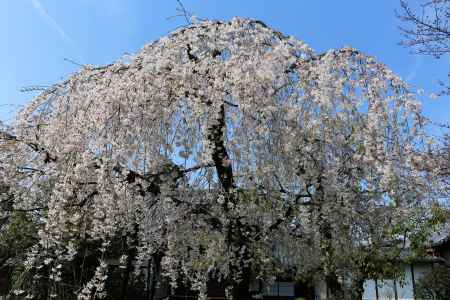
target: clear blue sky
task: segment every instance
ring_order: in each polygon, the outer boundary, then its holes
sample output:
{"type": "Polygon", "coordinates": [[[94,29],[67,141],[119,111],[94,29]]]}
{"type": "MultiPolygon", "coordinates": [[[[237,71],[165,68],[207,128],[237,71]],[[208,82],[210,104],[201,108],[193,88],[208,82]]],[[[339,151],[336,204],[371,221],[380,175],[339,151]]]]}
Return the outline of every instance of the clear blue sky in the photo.
{"type": "MultiPolygon", "coordinates": [[[[83,64],[101,65],[109,63],[127,52],[132,53],[137,51],[145,44],[169,32],[184,22],[182,18],[166,21],[166,17],[176,14],[176,0],[4,0],[0,0],[0,55],[2,71],[0,75],[0,119],[10,119],[14,109],[30,100],[34,95],[19,92],[21,87],[31,85],[49,85],[66,77],[78,67],[63,60],[68,58],[83,64]]],[[[450,56],[439,60],[411,55],[408,50],[398,45],[401,38],[394,10],[399,8],[398,0],[284,0],[229,0],[225,1],[203,0],[183,0],[184,6],[201,18],[228,20],[234,16],[249,17],[259,19],[278,30],[303,40],[318,51],[345,46],[352,46],[374,56],[414,86],[423,88],[429,93],[438,89],[437,79],[446,80],[450,65],[450,56]]],[[[440,100],[423,99],[423,105],[426,115],[440,122],[450,121],[450,101],[448,97],[440,100]]]]}

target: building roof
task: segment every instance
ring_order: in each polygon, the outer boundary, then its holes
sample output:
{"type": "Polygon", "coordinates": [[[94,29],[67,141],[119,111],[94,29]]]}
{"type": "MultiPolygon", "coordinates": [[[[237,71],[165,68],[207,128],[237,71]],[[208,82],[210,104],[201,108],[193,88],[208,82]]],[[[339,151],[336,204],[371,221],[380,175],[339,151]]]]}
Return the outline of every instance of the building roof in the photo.
{"type": "Polygon", "coordinates": [[[447,217],[447,222],[438,230],[432,233],[430,240],[432,248],[433,247],[435,247],[443,245],[447,243],[450,243],[450,219],[448,218],[447,217]]]}

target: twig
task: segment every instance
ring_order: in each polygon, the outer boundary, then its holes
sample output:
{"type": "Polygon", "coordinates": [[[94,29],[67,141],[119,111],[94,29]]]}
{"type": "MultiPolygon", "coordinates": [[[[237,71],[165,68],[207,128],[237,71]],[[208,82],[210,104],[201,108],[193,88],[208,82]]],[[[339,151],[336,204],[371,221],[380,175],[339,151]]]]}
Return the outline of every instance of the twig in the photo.
{"type": "Polygon", "coordinates": [[[75,60],[67,59],[69,58],[64,58],[64,61],[66,61],[78,66],[83,67],[84,67],[84,65],[74,61],[75,60]]]}
{"type": "Polygon", "coordinates": [[[188,25],[189,24],[190,26],[191,22],[191,15],[185,8],[182,2],[180,1],[182,0],[176,0],[179,6],[179,8],[178,8],[182,13],[188,25]]]}
{"type": "Polygon", "coordinates": [[[176,9],[177,12],[179,12],[179,14],[167,17],[166,20],[174,19],[175,18],[180,17],[184,17],[187,24],[187,25],[191,25],[192,23],[191,19],[192,17],[192,13],[186,10],[186,9],[181,1],[182,0],[176,0],[178,6],[176,9]]]}
{"type": "Polygon", "coordinates": [[[25,86],[21,88],[20,87],[20,92],[28,92],[43,91],[47,90],[50,86],[35,85],[31,85],[29,86],[25,86]]]}

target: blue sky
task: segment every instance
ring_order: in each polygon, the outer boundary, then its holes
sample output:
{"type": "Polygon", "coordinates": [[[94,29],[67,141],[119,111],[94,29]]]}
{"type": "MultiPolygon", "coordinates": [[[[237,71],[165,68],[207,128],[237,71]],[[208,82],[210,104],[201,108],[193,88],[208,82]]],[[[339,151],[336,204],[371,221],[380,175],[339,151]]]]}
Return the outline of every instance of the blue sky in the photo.
{"type": "MultiPolygon", "coordinates": [[[[174,0],[0,0],[0,55],[2,70],[0,74],[0,119],[5,120],[11,119],[12,113],[32,98],[33,94],[20,92],[20,87],[32,85],[49,85],[65,78],[77,70],[77,66],[63,59],[67,58],[82,64],[100,65],[110,63],[125,53],[134,53],[147,43],[169,32],[184,22],[182,18],[167,20],[169,16],[175,15],[177,4],[174,0]]],[[[399,8],[398,0],[348,0],[342,1],[312,0],[230,0],[226,1],[202,0],[183,0],[185,7],[201,18],[228,20],[234,16],[249,17],[259,19],[275,29],[303,40],[318,51],[345,46],[351,46],[374,56],[411,84],[415,88],[424,88],[427,93],[438,90],[437,79],[446,80],[450,65],[450,56],[437,59],[412,55],[409,50],[397,45],[402,38],[398,28],[399,23],[394,11],[399,8]]],[[[436,101],[423,97],[423,105],[426,115],[439,122],[450,122],[450,101],[447,97],[436,101]]]]}

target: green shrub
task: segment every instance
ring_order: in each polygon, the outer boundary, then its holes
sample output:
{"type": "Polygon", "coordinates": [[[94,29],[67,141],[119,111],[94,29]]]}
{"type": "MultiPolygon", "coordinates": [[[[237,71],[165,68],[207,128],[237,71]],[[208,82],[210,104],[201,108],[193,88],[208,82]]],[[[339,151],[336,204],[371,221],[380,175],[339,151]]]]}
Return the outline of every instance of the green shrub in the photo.
{"type": "Polygon", "coordinates": [[[436,266],[431,270],[425,274],[423,278],[422,277],[417,286],[417,294],[418,298],[426,300],[430,299],[435,300],[446,300],[450,299],[450,265],[448,264],[436,266]]]}

